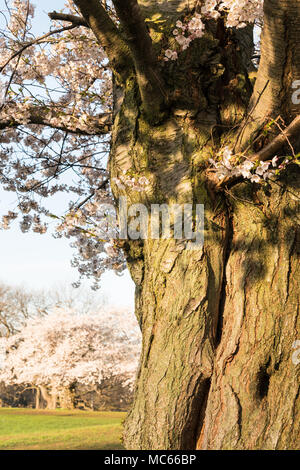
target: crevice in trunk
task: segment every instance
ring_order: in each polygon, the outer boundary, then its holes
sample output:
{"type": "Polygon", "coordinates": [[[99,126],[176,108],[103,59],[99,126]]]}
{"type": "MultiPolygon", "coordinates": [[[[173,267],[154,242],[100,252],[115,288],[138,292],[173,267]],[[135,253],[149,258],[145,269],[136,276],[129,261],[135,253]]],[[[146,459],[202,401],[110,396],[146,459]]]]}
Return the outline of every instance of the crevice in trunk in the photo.
{"type": "Polygon", "coordinates": [[[226,198],[227,210],[227,219],[226,234],[224,254],[223,272],[222,279],[222,285],[219,300],[218,315],[218,319],[216,331],[215,343],[216,347],[220,344],[222,335],[223,325],[224,307],[225,309],[226,291],[227,282],[226,275],[226,271],[227,265],[232,248],[233,232],[233,223],[232,219],[231,210],[226,198]]]}
{"type": "Polygon", "coordinates": [[[270,383],[270,372],[269,374],[268,369],[271,359],[272,358],[269,358],[266,364],[260,368],[257,378],[257,395],[259,400],[263,400],[268,394],[269,387],[270,383]]]}
{"type": "Polygon", "coordinates": [[[270,377],[266,370],[262,369],[261,369],[258,375],[258,396],[260,400],[261,400],[267,396],[269,387],[270,379],[270,377]]]}
{"type": "Polygon", "coordinates": [[[201,400],[198,406],[198,413],[195,414],[196,419],[194,436],[192,449],[196,449],[197,445],[197,443],[201,434],[204,422],[206,409],[208,400],[209,393],[211,385],[211,378],[207,378],[209,379],[204,380],[202,384],[202,387],[201,400]]]}

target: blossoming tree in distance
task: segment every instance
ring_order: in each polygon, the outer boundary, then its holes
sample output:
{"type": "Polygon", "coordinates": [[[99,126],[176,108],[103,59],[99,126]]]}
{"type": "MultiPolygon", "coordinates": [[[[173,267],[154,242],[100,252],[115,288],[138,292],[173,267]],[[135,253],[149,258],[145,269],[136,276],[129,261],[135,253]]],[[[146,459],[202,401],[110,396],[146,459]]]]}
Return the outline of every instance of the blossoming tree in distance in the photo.
{"type": "Polygon", "coordinates": [[[299,368],[292,362],[293,346],[299,337],[299,139],[300,119],[296,85],[300,79],[300,56],[299,52],[300,0],[223,0],[158,0],[68,1],[59,12],[48,12],[53,22],[50,30],[33,37],[34,8],[30,1],[13,0],[5,2],[1,60],[2,102],[0,114],[1,140],[1,179],[4,189],[18,193],[18,207],[4,215],[3,228],[7,228],[12,220],[19,218],[22,229],[43,232],[47,229],[47,197],[63,191],[74,197],[66,214],[51,216],[60,217],[57,234],[72,237],[79,250],[75,262],[81,274],[99,278],[107,267],[121,272],[127,264],[136,286],[136,312],[143,334],[142,353],[133,406],[126,420],[124,438],[127,449],[292,449],[299,448],[299,368]],[[103,204],[112,201],[117,205],[122,195],[127,198],[127,204],[140,203],[149,208],[151,204],[205,204],[204,243],[202,249],[188,250],[186,241],[173,238],[121,240],[110,229],[111,212],[103,210],[103,204]],[[74,178],[62,178],[69,170],[74,178]],[[258,33],[261,27],[262,33],[258,47],[258,33]]]}
{"type": "Polygon", "coordinates": [[[38,408],[41,397],[46,403],[48,408],[55,408],[58,400],[63,407],[72,405],[72,392],[77,384],[85,385],[91,389],[116,379],[126,387],[132,388],[137,369],[140,344],[140,333],[134,317],[126,312],[105,311],[96,315],[75,315],[69,312],[59,310],[46,317],[29,320],[23,331],[8,338],[0,338],[0,344],[3,360],[1,361],[0,378],[6,385],[22,385],[36,388],[36,404],[38,408]]]}

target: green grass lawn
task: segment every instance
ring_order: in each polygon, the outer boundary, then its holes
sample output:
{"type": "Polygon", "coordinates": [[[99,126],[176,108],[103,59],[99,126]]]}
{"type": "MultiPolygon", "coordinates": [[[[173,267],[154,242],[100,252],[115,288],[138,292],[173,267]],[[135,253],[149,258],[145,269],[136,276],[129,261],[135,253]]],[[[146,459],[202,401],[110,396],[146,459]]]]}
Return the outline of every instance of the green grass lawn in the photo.
{"type": "Polygon", "coordinates": [[[15,408],[0,408],[0,450],[104,450],[111,450],[122,449],[121,440],[122,427],[121,423],[127,413],[117,412],[98,412],[75,410],[56,410],[52,411],[15,408]]]}

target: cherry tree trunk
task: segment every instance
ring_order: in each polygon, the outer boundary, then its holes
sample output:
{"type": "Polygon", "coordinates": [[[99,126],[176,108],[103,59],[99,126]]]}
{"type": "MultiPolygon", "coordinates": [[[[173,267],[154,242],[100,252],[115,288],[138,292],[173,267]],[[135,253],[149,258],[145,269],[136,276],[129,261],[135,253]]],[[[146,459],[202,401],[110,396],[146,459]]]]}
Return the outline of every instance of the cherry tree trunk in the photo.
{"type": "Polygon", "coordinates": [[[74,409],[75,407],[74,403],[75,393],[73,387],[69,386],[71,387],[65,387],[59,390],[58,394],[59,406],[60,408],[65,409],[74,409]]]}
{"type": "MultiPolygon", "coordinates": [[[[110,161],[112,187],[117,203],[121,195],[127,197],[127,204],[143,203],[150,212],[151,204],[203,204],[205,217],[204,244],[201,249],[188,250],[186,240],[166,239],[123,240],[129,270],[136,285],[136,313],[143,335],[142,351],[133,405],[125,423],[124,440],[127,449],[299,449],[300,400],[299,395],[299,367],[292,360],[294,340],[300,339],[299,309],[300,275],[299,265],[300,239],[298,204],[300,195],[298,166],[292,168],[279,180],[264,187],[243,181],[227,191],[218,192],[208,178],[207,161],[226,145],[233,145],[237,137],[236,129],[245,114],[252,93],[251,66],[250,58],[253,48],[251,27],[234,32],[218,25],[211,30],[211,36],[195,41],[177,62],[168,63],[161,71],[174,101],[166,118],[154,124],[144,117],[135,76],[130,76],[122,88],[115,85],[115,114],[110,161]],[[135,177],[146,176],[151,183],[143,192],[122,189],[114,182],[124,174],[135,177]]],[[[164,8],[176,2],[159,2],[162,14],[164,8]]]]}
{"type": "Polygon", "coordinates": [[[35,394],[35,409],[40,409],[41,405],[40,392],[40,390],[37,386],[35,389],[36,393],[35,394]]]}
{"type": "MultiPolygon", "coordinates": [[[[297,200],[288,192],[274,186],[267,196],[262,190],[242,184],[232,192],[229,209],[225,209],[216,217],[207,202],[205,206],[206,221],[205,240],[203,250],[188,251],[180,242],[173,240],[146,241],[137,249],[129,248],[129,266],[136,285],[136,310],[143,334],[143,347],[134,404],[126,423],[125,442],[130,449],[194,449],[197,443],[198,449],[299,449],[300,406],[299,401],[299,368],[292,362],[293,342],[299,338],[299,298],[300,286],[299,273],[300,231],[297,225],[297,200]]],[[[299,183],[299,170],[289,175],[288,187],[295,193],[299,183]]]]}
{"type": "Polygon", "coordinates": [[[45,408],[50,410],[55,409],[56,409],[56,394],[51,394],[48,390],[46,386],[39,385],[37,389],[36,398],[36,409],[45,408]]]}
{"type": "Polygon", "coordinates": [[[299,399],[299,368],[292,362],[293,342],[299,338],[299,300],[300,286],[299,271],[300,233],[297,217],[298,200],[293,194],[299,195],[299,171],[296,167],[287,177],[285,191],[274,185],[267,194],[257,187],[244,183],[235,188],[219,208],[216,202],[214,211],[210,197],[205,193],[205,242],[202,250],[186,250],[185,243],[175,240],[146,240],[142,243],[132,242],[128,244],[128,264],[136,286],[136,311],[143,335],[143,346],[134,404],[126,423],[124,436],[127,447],[134,449],[194,449],[196,445],[201,449],[299,449],[300,404],[299,399]]]}

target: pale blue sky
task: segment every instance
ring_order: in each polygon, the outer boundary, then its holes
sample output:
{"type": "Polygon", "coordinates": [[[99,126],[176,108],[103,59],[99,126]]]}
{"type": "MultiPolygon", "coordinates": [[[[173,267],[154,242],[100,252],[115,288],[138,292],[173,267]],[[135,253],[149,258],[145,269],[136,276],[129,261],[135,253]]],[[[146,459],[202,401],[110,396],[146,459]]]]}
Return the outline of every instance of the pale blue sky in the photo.
{"type": "MultiPolygon", "coordinates": [[[[14,223],[9,231],[0,230],[0,282],[16,285],[23,285],[33,289],[47,288],[60,283],[72,282],[78,280],[78,271],[69,264],[75,251],[69,245],[70,241],[65,239],[53,239],[51,232],[41,235],[33,233],[22,233],[19,228],[18,223],[14,223]]],[[[133,308],[134,298],[134,285],[127,271],[121,277],[109,272],[104,275],[101,284],[101,289],[109,304],[133,308]]],[[[47,15],[47,11],[60,10],[64,4],[64,0],[53,0],[49,2],[43,0],[33,3],[37,5],[34,25],[36,33],[40,34],[48,31],[51,23],[47,15]]],[[[16,197],[12,194],[0,190],[0,215],[10,210],[14,210],[16,205],[16,197]]],[[[66,204],[65,195],[57,198],[55,202],[51,204],[51,210],[58,214],[62,212],[62,203],[66,204]]],[[[1,10],[4,2],[0,0],[1,10]]],[[[83,285],[90,285],[87,280],[83,285]]]]}

